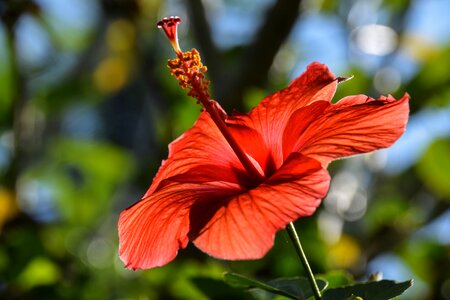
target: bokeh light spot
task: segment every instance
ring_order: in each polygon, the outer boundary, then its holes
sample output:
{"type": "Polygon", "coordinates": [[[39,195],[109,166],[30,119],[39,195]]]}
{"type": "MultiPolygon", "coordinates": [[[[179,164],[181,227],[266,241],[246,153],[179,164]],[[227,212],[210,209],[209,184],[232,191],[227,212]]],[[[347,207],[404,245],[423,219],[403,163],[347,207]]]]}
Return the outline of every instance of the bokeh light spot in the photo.
{"type": "Polygon", "coordinates": [[[87,260],[89,264],[95,267],[100,269],[105,268],[113,264],[113,248],[111,244],[105,239],[101,238],[97,238],[93,240],[88,246],[86,252],[87,260]]]}
{"type": "Polygon", "coordinates": [[[382,94],[386,94],[393,93],[398,90],[402,82],[401,75],[399,71],[395,69],[390,67],[386,67],[381,69],[375,74],[373,82],[375,89],[382,94]]]}
{"type": "Polygon", "coordinates": [[[371,24],[356,28],[351,35],[351,40],[354,46],[358,49],[364,53],[373,55],[382,56],[392,53],[396,49],[398,41],[397,33],[391,28],[387,26],[375,24],[371,24]]]}
{"type": "Polygon", "coordinates": [[[319,215],[318,219],[318,223],[319,231],[321,235],[325,242],[329,244],[333,244],[338,242],[341,236],[343,228],[344,222],[340,217],[332,213],[326,211],[322,211],[319,215]]]}
{"type": "Polygon", "coordinates": [[[54,186],[45,180],[30,179],[19,180],[18,197],[18,204],[21,210],[37,220],[44,222],[52,222],[58,218],[58,214],[55,201],[56,193],[54,186]]]}

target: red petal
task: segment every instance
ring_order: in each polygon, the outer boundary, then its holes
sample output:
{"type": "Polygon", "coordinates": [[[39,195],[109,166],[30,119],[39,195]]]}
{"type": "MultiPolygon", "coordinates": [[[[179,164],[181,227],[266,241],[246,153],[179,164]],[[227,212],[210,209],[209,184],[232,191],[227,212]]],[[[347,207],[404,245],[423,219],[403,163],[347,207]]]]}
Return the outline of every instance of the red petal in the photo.
{"type": "Polygon", "coordinates": [[[229,117],[226,121],[229,130],[233,136],[237,141],[243,150],[250,156],[252,161],[255,160],[258,164],[256,167],[264,172],[267,168],[270,163],[268,159],[270,152],[266,146],[263,138],[259,132],[251,127],[251,120],[247,116],[241,115],[243,116],[233,116],[229,117]]]}
{"type": "Polygon", "coordinates": [[[242,188],[248,186],[252,186],[254,183],[248,175],[248,173],[240,169],[236,169],[231,166],[220,166],[213,164],[205,164],[203,165],[193,166],[186,173],[174,175],[168,178],[163,180],[159,183],[158,187],[155,192],[157,192],[161,189],[175,182],[180,183],[204,183],[219,182],[235,184],[242,188]]]}
{"type": "MultiPolygon", "coordinates": [[[[230,147],[212,120],[207,112],[203,112],[193,127],[169,145],[169,154],[168,159],[163,162],[149,189],[144,197],[147,197],[156,191],[160,182],[168,178],[185,173],[194,168],[204,165],[210,165],[213,163],[217,168],[221,168],[223,172],[211,172],[210,175],[221,176],[223,180],[232,180],[226,177],[237,170],[244,172],[243,167],[230,147]]],[[[217,178],[213,178],[209,181],[217,180],[217,178]]],[[[230,177],[236,178],[234,175],[230,177]]]]}
{"type": "Polygon", "coordinates": [[[317,101],[307,106],[299,109],[293,113],[287,124],[283,134],[283,157],[286,158],[294,151],[298,151],[299,147],[299,143],[303,142],[302,136],[312,123],[323,115],[323,113],[331,104],[325,101],[317,101]]]}
{"type": "Polygon", "coordinates": [[[320,199],[324,197],[328,189],[329,181],[329,176],[326,170],[322,168],[319,162],[294,152],[276,174],[267,181],[254,189],[220,201],[212,200],[197,201],[193,206],[191,212],[191,229],[189,237],[199,249],[217,258],[235,260],[261,258],[273,245],[275,233],[286,226],[290,222],[300,217],[311,215],[320,203],[320,199]]]}
{"type": "Polygon", "coordinates": [[[119,220],[119,254],[128,269],[147,269],[164,265],[174,259],[179,248],[185,248],[188,242],[187,235],[190,229],[190,208],[195,201],[204,201],[213,199],[217,201],[222,198],[237,193],[239,187],[222,183],[198,184],[181,184],[176,182],[171,184],[167,184],[157,192],[139,202],[121,213],[119,220]]]}
{"type": "MultiPolygon", "coordinates": [[[[392,97],[383,97],[378,100],[371,99],[366,96],[362,95],[347,97],[337,103],[328,107],[321,117],[312,122],[296,143],[292,151],[299,151],[303,154],[316,159],[321,162],[324,167],[331,161],[335,159],[356,154],[365,153],[390,146],[401,136],[405,129],[409,113],[409,95],[405,94],[401,99],[397,101],[392,97]]],[[[294,123],[303,121],[293,117],[290,122],[294,123]]]]}
{"type": "Polygon", "coordinates": [[[264,159],[271,162],[275,166],[271,169],[276,169],[283,163],[282,140],[282,136],[286,125],[293,113],[300,108],[321,100],[330,102],[336,90],[337,82],[334,76],[325,65],[317,63],[313,63],[307,67],[307,71],[293,81],[288,87],[262,100],[261,103],[250,112],[249,116],[234,116],[249,127],[256,129],[264,139],[264,147],[271,150],[271,157],[264,159]]]}

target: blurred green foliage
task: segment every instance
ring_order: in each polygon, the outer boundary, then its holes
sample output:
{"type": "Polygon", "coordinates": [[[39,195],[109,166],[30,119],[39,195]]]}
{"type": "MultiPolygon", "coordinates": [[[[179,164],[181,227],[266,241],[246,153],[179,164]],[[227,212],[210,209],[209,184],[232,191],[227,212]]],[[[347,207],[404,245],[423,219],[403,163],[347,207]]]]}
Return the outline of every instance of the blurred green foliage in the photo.
{"type": "Polygon", "coordinates": [[[235,272],[267,282],[272,278],[302,276],[303,271],[285,232],[279,232],[273,248],[264,259],[253,261],[218,261],[189,245],[170,265],[147,271],[127,271],[118,257],[117,220],[120,211],[137,201],[144,194],[161,162],[167,155],[167,144],[191,126],[200,111],[194,100],[189,99],[167,72],[166,60],[174,55],[164,37],[154,25],[162,16],[178,14],[185,20],[180,29],[181,44],[184,49],[195,47],[200,50],[212,81],[213,95],[230,113],[234,108],[247,111],[267,95],[285,86],[312,60],[324,60],[338,76],[354,75],[353,80],[340,84],[335,100],[348,95],[362,93],[374,96],[391,93],[398,97],[406,91],[411,95],[411,120],[400,152],[384,151],[333,163],[330,168],[334,180],[329,195],[315,215],[295,222],[314,271],[328,281],[331,287],[367,279],[372,272],[385,272],[385,278],[400,281],[415,278],[415,285],[399,299],[450,299],[450,97],[450,32],[448,23],[436,13],[450,7],[445,0],[353,1],[285,1],[285,10],[266,14],[283,1],[213,1],[101,0],[94,1],[22,0],[4,0],[0,5],[0,299],[260,299],[262,294],[244,294],[229,287],[222,280],[223,272],[235,272]],[[385,53],[378,52],[388,37],[380,39],[373,50],[366,47],[378,37],[365,37],[365,45],[358,44],[358,29],[369,24],[381,24],[395,31],[396,40],[385,53]],[[272,29],[280,35],[280,41],[264,38],[272,29]],[[299,13],[291,24],[286,16],[293,11],[299,13]],[[442,9],[424,9],[428,4],[442,9]],[[425,30],[413,30],[421,25],[425,30]]]}
{"type": "Polygon", "coordinates": [[[429,147],[420,160],[417,165],[417,170],[418,174],[425,184],[444,200],[450,201],[450,177],[448,174],[448,170],[450,170],[450,142],[447,138],[442,140],[437,140],[432,144],[429,147]]]}

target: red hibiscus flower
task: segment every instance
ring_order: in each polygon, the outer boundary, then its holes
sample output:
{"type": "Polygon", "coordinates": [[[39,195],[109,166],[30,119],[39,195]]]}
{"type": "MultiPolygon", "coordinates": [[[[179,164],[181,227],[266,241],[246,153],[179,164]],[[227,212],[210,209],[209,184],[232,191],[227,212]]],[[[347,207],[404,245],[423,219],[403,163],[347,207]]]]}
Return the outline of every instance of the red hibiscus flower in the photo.
{"type": "MultiPolygon", "coordinates": [[[[195,51],[182,54],[177,42],[174,47],[180,60],[194,62],[188,65],[173,61],[171,68],[180,81],[205,107],[193,127],[169,145],[169,156],[162,164],[149,189],[140,201],[122,212],[119,220],[120,256],[128,268],[145,269],[164,265],[174,259],[180,248],[185,248],[190,240],[199,249],[216,258],[231,260],[259,259],[273,246],[275,233],[296,219],[312,215],[329,189],[330,177],[326,168],[332,160],[356,154],[365,153],[392,145],[404,133],[409,111],[407,94],[397,101],[391,96],[376,99],[363,95],[345,97],[333,105],[331,101],[339,81],[323,64],[313,63],[285,89],[265,98],[247,114],[226,115],[217,103],[208,98],[202,74],[202,66],[195,51]],[[191,72],[179,73],[186,66],[191,72]]],[[[165,31],[176,30],[176,25],[163,23],[165,31]]]]}

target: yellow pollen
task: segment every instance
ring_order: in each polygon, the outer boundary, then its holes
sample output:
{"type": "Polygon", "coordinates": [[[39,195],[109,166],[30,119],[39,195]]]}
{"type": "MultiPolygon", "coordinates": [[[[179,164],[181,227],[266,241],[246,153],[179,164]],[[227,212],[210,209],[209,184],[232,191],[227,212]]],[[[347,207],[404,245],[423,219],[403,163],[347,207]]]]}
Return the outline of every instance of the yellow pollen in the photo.
{"type": "Polygon", "coordinates": [[[202,93],[208,97],[209,97],[208,89],[210,82],[204,79],[205,77],[204,73],[207,71],[207,67],[202,64],[201,59],[199,53],[195,48],[190,51],[184,52],[180,55],[178,55],[176,59],[168,60],[168,66],[172,75],[177,78],[179,85],[183,88],[189,90],[187,95],[197,98],[199,92],[194,90],[193,83],[195,81],[200,81],[202,93]]]}

